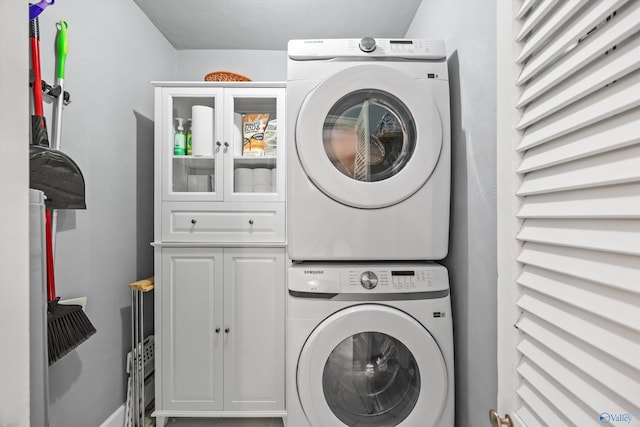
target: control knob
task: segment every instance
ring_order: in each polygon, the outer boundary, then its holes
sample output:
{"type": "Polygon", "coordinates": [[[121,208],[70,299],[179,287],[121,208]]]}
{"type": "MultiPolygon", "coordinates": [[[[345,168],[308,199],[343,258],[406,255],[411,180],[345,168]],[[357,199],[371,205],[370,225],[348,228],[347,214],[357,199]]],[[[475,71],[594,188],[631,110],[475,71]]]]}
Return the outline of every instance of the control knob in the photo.
{"type": "Polygon", "coordinates": [[[374,38],[370,37],[365,37],[360,40],[359,46],[362,51],[367,53],[372,52],[376,49],[376,42],[374,38]]]}
{"type": "Polygon", "coordinates": [[[362,286],[366,289],[372,289],[376,287],[378,283],[378,279],[375,273],[374,273],[370,271],[364,271],[360,276],[360,281],[362,286]]]}

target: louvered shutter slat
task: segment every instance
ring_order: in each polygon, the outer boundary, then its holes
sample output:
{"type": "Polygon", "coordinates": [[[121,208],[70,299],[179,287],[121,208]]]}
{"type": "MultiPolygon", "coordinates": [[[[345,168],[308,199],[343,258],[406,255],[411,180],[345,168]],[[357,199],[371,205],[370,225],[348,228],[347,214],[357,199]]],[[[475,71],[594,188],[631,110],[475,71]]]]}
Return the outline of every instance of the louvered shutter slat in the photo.
{"type": "Polygon", "coordinates": [[[640,344],[626,334],[624,328],[617,325],[602,321],[598,318],[588,313],[570,306],[564,305],[539,295],[525,294],[519,300],[517,304],[521,309],[549,323],[556,325],[567,333],[575,336],[581,340],[606,353],[619,363],[625,363],[635,369],[640,369],[640,361],[637,356],[640,352],[640,344]]]}
{"type": "MultiPolygon", "coordinates": [[[[598,413],[602,407],[612,408],[621,407],[620,402],[601,392],[601,387],[593,383],[585,373],[564,363],[561,359],[549,354],[545,348],[526,339],[519,344],[518,349],[526,358],[535,363],[537,368],[550,378],[557,379],[562,378],[562,383],[555,386],[565,393],[563,398],[569,400],[573,394],[582,405],[575,405],[572,413],[565,412],[565,415],[569,415],[571,420],[577,424],[586,426],[594,422],[592,413],[598,413]]],[[[562,407],[568,407],[567,402],[562,407]]]]}
{"type": "Polygon", "coordinates": [[[527,401],[529,406],[537,416],[549,423],[544,425],[551,426],[570,426],[575,425],[571,421],[584,422],[578,425],[588,425],[585,421],[587,418],[579,406],[560,388],[558,383],[552,378],[545,374],[536,366],[525,359],[517,369],[518,372],[531,387],[532,394],[528,396],[521,391],[520,396],[527,401]]]}
{"type": "Polygon", "coordinates": [[[640,37],[636,37],[633,41],[610,53],[610,58],[605,62],[600,62],[593,66],[587,68],[565,80],[555,88],[528,106],[516,128],[523,129],[535,123],[561,109],[595,92],[609,84],[640,68],[640,37]]]}
{"type": "Polygon", "coordinates": [[[522,3],[520,8],[516,15],[517,19],[521,19],[522,18],[533,8],[535,4],[539,2],[541,0],[524,0],[522,3]]]}
{"type": "Polygon", "coordinates": [[[522,196],[591,187],[635,182],[640,180],[640,144],[610,152],[598,156],[594,156],[532,172],[525,175],[522,184],[516,194],[522,196]]]}
{"type": "Polygon", "coordinates": [[[558,164],[614,150],[640,142],[640,110],[635,109],[616,116],[608,120],[602,121],[573,133],[558,138],[548,143],[531,148],[525,152],[521,163],[517,169],[518,173],[530,172],[558,164]]]}
{"type": "Polygon", "coordinates": [[[626,327],[640,333],[640,323],[637,318],[637,308],[636,303],[640,302],[640,295],[620,292],[615,293],[609,288],[580,279],[573,278],[554,272],[549,272],[536,267],[526,267],[516,282],[527,289],[570,305],[626,327]],[[615,307],[615,310],[605,309],[608,307],[615,307]]]}
{"type": "MultiPolygon", "coordinates": [[[[519,408],[516,414],[523,422],[527,427],[547,427],[547,424],[542,424],[538,417],[533,414],[531,410],[528,407],[524,406],[519,408]]],[[[534,398],[529,396],[531,396],[531,391],[524,388],[527,386],[523,386],[518,390],[518,394],[526,403],[534,398]]],[[[558,426],[567,425],[556,421],[558,426]]]]}
{"type": "Polygon", "coordinates": [[[636,72],[631,75],[566,108],[524,130],[524,135],[518,147],[518,151],[522,151],[552,140],[591,125],[601,120],[608,119],[615,115],[632,109],[640,105],[640,72],[636,72]]]}
{"type": "Polygon", "coordinates": [[[530,265],[557,272],[573,277],[588,280],[617,289],[629,292],[640,293],[638,283],[640,283],[640,271],[637,257],[603,252],[597,252],[575,248],[544,245],[532,242],[526,242],[516,260],[525,265],[530,265]]]}
{"type": "Polygon", "coordinates": [[[583,41],[563,58],[543,72],[536,80],[525,86],[516,105],[518,108],[522,108],[535,99],[577,71],[582,69],[596,59],[640,30],[640,1],[631,3],[615,17],[614,25],[607,25],[583,41]]]}
{"type": "Polygon", "coordinates": [[[523,241],[540,243],[577,248],[640,256],[640,220],[591,220],[587,219],[577,220],[530,219],[525,221],[521,230],[517,237],[523,241]]]}
{"type": "Polygon", "coordinates": [[[640,182],[630,184],[599,187],[563,192],[548,193],[539,195],[531,195],[527,197],[527,203],[522,206],[516,215],[521,218],[556,218],[560,219],[607,218],[627,219],[640,218],[640,182]]]}
{"type": "Polygon", "coordinates": [[[614,11],[623,5],[627,0],[592,2],[577,1],[565,1],[562,6],[543,28],[533,34],[530,39],[526,41],[519,56],[516,60],[517,63],[522,63],[534,53],[536,49],[545,43],[547,43],[538,55],[527,63],[516,82],[517,85],[523,85],[559,57],[563,55],[600,23],[604,21],[614,11]],[[576,14],[588,4],[588,9],[578,15],[576,14]],[[561,28],[567,28],[558,36],[556,31],[561,28]],[[570,21],[572,25],[565,25],[570,21]]]}
{"type": "Polygon", "coordinates": [[[532,30],[556,5],[555,0],[544,0],[530,15],[526,20],[523,25],[519,33],[516,37],[516,40],[519,41],[523,40],[525,36],[529,34],[532,30]]]}
{"type": "Polygon", "coordinates": [[[609,358],[603,358],[599,353],[595,354],[592,347],[574,337],[564,333],[553,325],[523,316],[518,323],[518,328],[524,333],[537,341],[577,368],[582,369],[585,374],[589,375],[605,389],[605,394],[616,395],[618,400],[629,400],[629,404],[634,405],[633,400],[640,398],[640,384],[633,380],[635,373],[632,368],[620,369],[614,368],[616,360],[609,358]]]}
{"type": "MultiPolygon", "coordinates": [[[[585,5],[581,0],[570,0],[563,3],[562,7],[551,17],[544,23],[539,30],[532,34],[524,44],[519,56],[516,59],[516,63],[523,63],[537,49],[548,41],[558,29],[562,28],[562,27],[570,18],[585,5]]],[[[519,80],[516,84],[520,84],[519,80]]]]}
{"type": "Polygon", "coordinates": [[[601,426],[599,415],[604,412],[621,413],[640,409],[640,0],[566,1],[550,5],[545,1],[521,6],[512,30],[511,60],[513,80],[508,91],[499,92],[500,100],[513,102],[512,115],[503,114],[499,169],[505,184],[499,186],[499,296],[507,297],[498,301],[511,309],[499,309],[499,320],[515,327],[510,333],[501,322],[499,336],[512,352],[500,366],[509,370],[500,385],[516,396],[507,409],[525,426],[601,426]]]}

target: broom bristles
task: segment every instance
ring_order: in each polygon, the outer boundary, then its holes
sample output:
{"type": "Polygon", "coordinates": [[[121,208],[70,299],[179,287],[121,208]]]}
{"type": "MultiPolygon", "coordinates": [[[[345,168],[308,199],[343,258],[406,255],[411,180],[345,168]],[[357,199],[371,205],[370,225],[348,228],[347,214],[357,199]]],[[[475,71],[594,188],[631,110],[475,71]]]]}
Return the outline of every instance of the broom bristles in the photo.
{"type": "Polygon", "coordinates": [[[48,331],[48,364],[52,364],[74,349],[97,331],[79,305],[68,305],[60,304],[56,301],[50,301],[48,307],[47,325],[48,331]]]}

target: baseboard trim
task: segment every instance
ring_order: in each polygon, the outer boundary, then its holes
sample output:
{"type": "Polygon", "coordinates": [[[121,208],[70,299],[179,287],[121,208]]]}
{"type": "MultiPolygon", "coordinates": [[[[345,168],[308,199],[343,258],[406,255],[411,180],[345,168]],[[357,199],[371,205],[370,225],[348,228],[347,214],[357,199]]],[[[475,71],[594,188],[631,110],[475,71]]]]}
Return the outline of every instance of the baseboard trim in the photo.
{"type": "Polygon", "coordinates": [[[125,417],[125,404],[122,404],[111,416],[102,423],[100,427],[121,427],[124,425],[125,417]]]}

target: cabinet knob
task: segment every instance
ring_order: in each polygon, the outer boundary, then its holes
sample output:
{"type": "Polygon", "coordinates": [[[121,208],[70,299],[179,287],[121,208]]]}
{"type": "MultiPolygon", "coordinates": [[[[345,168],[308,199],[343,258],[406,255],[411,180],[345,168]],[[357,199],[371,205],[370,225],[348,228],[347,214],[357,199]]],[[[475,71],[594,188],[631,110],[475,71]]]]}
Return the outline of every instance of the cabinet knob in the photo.
{"type": "Polygon", "coordinates": [[[225,141],[224,144],[225,148],[227,148],[231,145],[229,143],[225,141]]]}
{"type": "Polygon", "coordinates": [[[253,225],[254,224],[254,220],[252,219],[251,219],[248,221],[250,225],[253,225]]]}
{"type": "Polygon", "coordinates": [[[192,219],[191,220],[191,224],[194,224],[195,225],[197,221],[198,220],[192,219]]]}
{"type": "Polygon", "coordinates": [[[222,145],[220,141],[216,141],[216,146],[220,147],[222,145]]]}
{"type": "Polygon", "coordinates": [[[230,331],[230,328],[226,327],[228,328],[225,328],[225,333],[227,333],[227,335],[230,331]]]}
{"type": "Polygon", "coordinates": [[[215,329],[215,333],[219,333],[221,329],[218,327],[215,329]]]}

